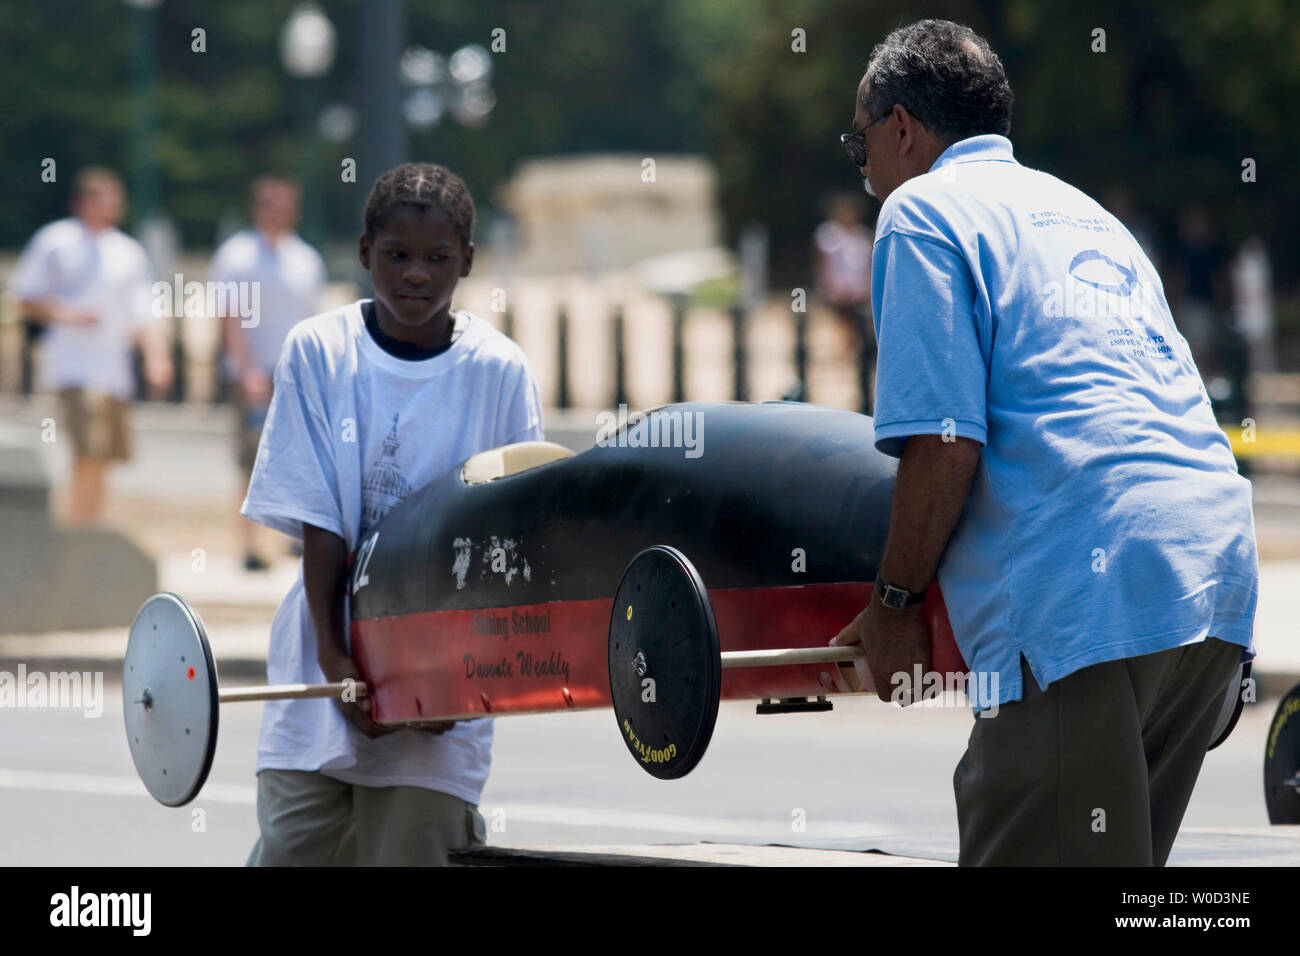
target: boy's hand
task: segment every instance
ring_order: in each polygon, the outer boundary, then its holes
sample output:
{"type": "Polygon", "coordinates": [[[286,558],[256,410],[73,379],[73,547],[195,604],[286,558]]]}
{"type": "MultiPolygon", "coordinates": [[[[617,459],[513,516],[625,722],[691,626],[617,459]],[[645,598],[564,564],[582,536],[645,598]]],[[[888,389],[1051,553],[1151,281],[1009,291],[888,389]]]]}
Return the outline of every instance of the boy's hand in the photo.
{"type": "MultiPolygon", "coordinates": [[[[304,587],[317,636],[317,655],[320,668],[329,683],[340,683],[347,680],[365,682],[355,663],[345,651],[344,631],[347,625],[344,610],[347,576],[347,548],[343,539],[330,531],[303,523],[303,571],[304,587]]],[[[339,699],[338,703],[345,717],[371,739],[410,727],[397,724],[381,725],[372,718],[373,702],[367,695],[352,701],[339,699]]],[[[414,728],[437,736],[452,728],[454,721],[414,724],[414,728]]]]}
{"type": "MultiPolygon", "coordinates": [[[[454,721],[400,725],[382,725],[373,720],[371,716],[373,704],[369,696],[363,696],[354,701],[345,701],[340,698],[339,704],[348,720],[369,737],[374,738],[403,729],[413,729],[439,736],[454,727],[454,721]]],[[[329,683],[338,683],[350,679],[358,683],[365,683],[353,660],[339,653],[319,662],[329,683]]]]}
{"type": "MultiPolygon", "coordinates": [[[[346,718],[355,726],[370,738],[376,738],[394,732],[399,727],[382,725],[374,721],[370,715],[374,705],[368,696],[362,696],[353,701],[347,701],[340,698],[338,703],[346,718]]],[[[327,681],[333,683],[342,682],[350,679],[358,683],[365,683],[352,658],[340,653],[330,653],[319,657],[319,662],[327,681]]]]}

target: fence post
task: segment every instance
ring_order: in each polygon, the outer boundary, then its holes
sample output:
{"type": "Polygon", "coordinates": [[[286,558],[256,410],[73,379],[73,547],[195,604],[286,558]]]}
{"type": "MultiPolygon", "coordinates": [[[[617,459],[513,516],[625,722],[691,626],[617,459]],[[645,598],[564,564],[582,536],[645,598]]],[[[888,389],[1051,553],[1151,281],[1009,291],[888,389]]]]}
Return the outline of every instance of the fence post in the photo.
{"type": "Polygon", "coordinates": [[[570,405],[569,391],[568,322],[566,309],[562,304],[558,307],[557,322],[558,353],[557,372],[557,403],[559,407],[567,409],[570,405]]]}
{"type": "Polygon", "coordinates": [[[616,407],[627,404],[626,374],[625,333],[623,306],[619,304],[614,307],[612,320],[613,325],[614,365],[615,374],[614,389],[614,403],[616,407]]]}
{"type": "Polygon", "coordinates": [[[737,304],[732,307],[734,386],[734,400],[744,402],[749,400],[747,367],[748,353],[746,336],[748,314],[741,304],[737,304]]]}
{"type": "Polygon", "coordinates": [[[182,314],[173,318],[171,357],[172,363],[173,380],[170,400],[174,403],[182,403],[187,399],[188,372],[183,329],[184,315],[182,314]]]}
{"type": "Polygon", "coordinates": [[[806,391],[808,355],[807,343],[808,323],[808,310],[794,312],[795,332],[794,358],[796,378],[802,396],[800,400],[806,400],[806,391]]]}
{"type": "Polygon", "coordinates": [[[687,297],[683,294],[673,294],[671,298],[673,314],[672,333],[673,403],[685,402],[684,387],[684,362],[683,331],[687,297]]]}

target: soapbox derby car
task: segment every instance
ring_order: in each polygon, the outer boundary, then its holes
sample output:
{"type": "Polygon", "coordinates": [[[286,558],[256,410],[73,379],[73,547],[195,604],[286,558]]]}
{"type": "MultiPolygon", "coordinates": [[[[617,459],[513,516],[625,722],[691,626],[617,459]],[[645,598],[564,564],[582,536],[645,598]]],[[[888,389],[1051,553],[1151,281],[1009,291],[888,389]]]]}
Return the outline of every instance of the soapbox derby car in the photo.
{"type": "MultiPolygon", "coordinates": [[[[760,714],[830,709],[830,697],[873,687],[856,648],[829,648],[826,643],[867,605],[885,540],[897,461],[874,450],[871,418],[807,403],[727,403],[664,405],[599,436],[597,445],[578,454],[550,442],[528,442],[481,452],[405,498],[358,544],[350,572],[350,641],[377,722],[399,724],[613,707],[619,734],[638,764],[657,778],[681,777],[697,765],[711,738],[720,699],[757,699],[760,714]]],[[[211,704],[192,685],[185,687],[215,741],[217,679],[198,618],[173,595],[158,595],[159,613],[170,615],[165,631],[197,632],[211,704]]],[[[966,673],[936,582],[928,590],[922,612],[931,636],[932,672],[966,673]]],[[[221,700],[334,695],[336,686],[274,694],[222,689],[221,700]]],[[[171,799],[189,798],[207,769],[186,753],[185,787],[173,786],[171,799]]],[[[1226,736],[1242,704],[1234,686],[1226,694],[1215,744],[1226,736]]],[[[157,668],[143,666],[123,694],[138,699],[157,668]]]]}
{"type": "MultiPolygon", "coordinates": [[[[760,712],[829,709],[828,695],[861,691],[863,676],[828,640],[867,606],[886,536],[897,461],[875,450],[872,418],[851,412],[801,403],[681,403],[652,410],[580,454],[550,443],[528,443],[483,452],[404,500],[359,547],[352,580],[352,642],[357,661],[372,688],[378,721],[426,720],[432,712],[461,719],[509,713],[613,706],[623,741],[648,772],[665,779],[689,773],[708,744],[720,699],[761,699],[760,712]]],[[[965,673],[937,582],[930,587],[923,611],[931,636],[932,672],[965,673]]],[[[1240,711],[1239,694],[1225,696],[1225,710],[1240,711]]]]}

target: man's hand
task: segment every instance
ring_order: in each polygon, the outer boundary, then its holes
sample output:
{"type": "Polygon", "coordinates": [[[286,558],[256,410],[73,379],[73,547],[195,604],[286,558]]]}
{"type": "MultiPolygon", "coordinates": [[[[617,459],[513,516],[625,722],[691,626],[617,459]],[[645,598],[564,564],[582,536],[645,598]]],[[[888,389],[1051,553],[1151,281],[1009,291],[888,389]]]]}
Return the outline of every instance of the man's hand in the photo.
{"type": "Polygon", "coordinates": [[[93,327],[99,323],[99,315],[94,311],[80,308],[60,306],[50,312],[52,320],[57,323],[77,327],[93,327]]]}
{"type": "MultiPolygon", "coordinates": [[[[879,566],[884,581],[910,591],[922,590],[934,579],[939,560],[962,511],[979,462],[981,443],[969,438],[922,434],[908,438],[895,480],[888,536],[879,566]]],[[[831,645],[862,644],[878,697],[906,704],[920,700],[922,688],[913,686],[918,663],[923,676],[930,668],[929,636],[922,617],[923,604],[899,610],[883,607],[874,592],[868,606],[831,641],[831,645]],[[906,683],[892,684],[896,675],[906,676],[906,683]]]]}
{"type": "Polygon", "coordinates": [[[243,370],[240,376],[240,385],[245,402],[254,407],[264,407],[269,401],[271,390],[271,379],[262,369],[255,365],[249,364],[243,370]]]}
{"type": "Polygon", "coordinates": [[[930,669],[930,644],[929,635],[921,614],[922,606],[896,610],[885,608],[874,595],[868,606],[829,643],[833,646],[859,644],[865,649],[867,666],[878,697],[883,701],[896,700],[904,706],[920,699],[921,687],[915,685],[916,665],[920,664],[920,672],[923,676],[930,669]],[[906,675],[906,683],[898,682],[896,691],[896,674],[906,675]]]}
{"type": "Polygon", "coordinates": [[[161,399],[167,396],[171,389],[173,382],[174,369],[169,356],[151,351],[146,353],[143,365],[143,371],[149,395],[155,399],[161,399]]]}
{"type": "Polygon", "coordinates": [[[55,324],[79,327],[90,327],[98,324],[100,316],[96,311],[80,307],[70,303],[55,299],[30,299],[20,298],[19,303],[22,314],[26,317],[45,324],[55,324]]]}

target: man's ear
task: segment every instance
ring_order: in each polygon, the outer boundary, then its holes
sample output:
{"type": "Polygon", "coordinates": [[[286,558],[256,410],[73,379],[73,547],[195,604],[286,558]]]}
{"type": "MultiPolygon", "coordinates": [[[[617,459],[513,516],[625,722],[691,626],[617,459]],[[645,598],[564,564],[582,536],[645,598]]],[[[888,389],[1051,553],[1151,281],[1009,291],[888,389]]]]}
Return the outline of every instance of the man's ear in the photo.
{"type": "Polygon", "coordinates": [[[893,111],[898,129],[900,152],[904,154],[911,148],[915,147],[915,138],[918,131],[918,123],[908,110],[900,104],[894,104],[893,111]]]}
{"type": "Polygon", "coordinates": [[[459,277],[463,278],[469,276],[472,269],[475,247],[471,241],[466,247],[464,251],[464,260],[462,270],[459,277]]]}
{"type": "Polygon", "coordinates": [[[359,240],[358,255],[360,264],[366,271],[370,271],[370,257],[371,247],[369,239],[365,234],[362,234],[359,240]]]}

